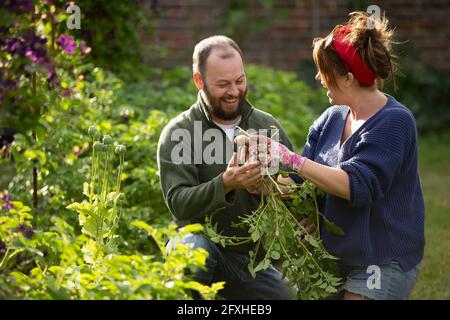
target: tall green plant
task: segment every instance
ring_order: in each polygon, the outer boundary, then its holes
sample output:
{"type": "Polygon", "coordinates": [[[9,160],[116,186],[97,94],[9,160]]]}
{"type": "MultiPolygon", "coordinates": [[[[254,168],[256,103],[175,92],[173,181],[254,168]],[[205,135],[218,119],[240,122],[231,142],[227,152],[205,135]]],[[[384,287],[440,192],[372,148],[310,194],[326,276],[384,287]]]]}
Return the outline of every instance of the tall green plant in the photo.
{"type": "MultiPolygon", "coordinates": [[[[325,217],[319,210],[319,200],[324,194],[310,182],[305,181],[301,184],[281,185],[275,180],[279,174],[286,176],[296,172],[287,172],[281,169],[275,174],[268,170],[267,165],[262,167],[265,171],[261,189],[261,201],[259,207],[254,211],[242,217],[240,222],[234,226],[247,230],[249,236],[223,236],[214,223],[214,213],[206,217],[206,235],[213,241],[224,246],[234,246],[246,243],[254,243],[254,249],[248,253],[250,257],[248,267],[250,273],[255,277],[257,272],[268,268],[272,261],[280,261],[281,269],[291,285],[297,289],[296,297],[300,299],[317,299],[326,297],[337,292],[337,288],[342,282],[338,274],[337,258],[328,253],[324,246],[320,234],[322,223],[327,231],[340,235],[344,235],[343,230],[325,217]],[[304,218],[317,225],[317,229],[311,233],[299,222],[304,218]],[[257,261],[260,252],[266,252],[261,261],[257,261]]],[[[247,134],[244,130],[240,130],[247,134]]]]}
{"type": "Polygon", "coordinates": [[[110,135],[102,136],[94,126],[88,129],[93,141],[90,176],[83,185],[83,194],[87,200],[70,204],[68,208],[77,212],[82,234],[76,237],[73,228],[60,218],[52,217],[50,231],[32,230],[30,209],[19,202],[11,201],[8,194],[2,195],[0,202],[0,210],[7,210],[8,214],[0,216],[0,235],[4,241],[0,242],[0,298],[29,299],[190,299],[193,290],[206,299],[213,299],[218,291],[223,287],[223,283],[217,283],[207,286],[192,280],[191,275],[199,268],[204,268],[207,255],[206,250],[193,248],[176,241],[189,233],[201,231],[201,225],[191,225],[178,230],[173,224],[163,228],[155,228],[142,221],[136,221],[129,225],[144,231],[152,238],[158,249],[155,255],[148,255],[135,251],[129,254],[120,254],[116,244],[121,240],[116,232],[120,216],[120,209],[125,197],[121,190],[122,171],[126,149],[125,145],[115,145],[110,135]],[[175,238],[174,250],[165,249],[165,237],[175,238]],[[119,156],[116,179],[110,179],[114,168],[115,155],[119,156]],[[18,264],[25,253],[28,261],[24,267],[18,264]]]}
{"type": "Polygon", "coordinates": [[[126,148],[123,144],[115,146],[110,135],[104,135],[100,143],[101,135],[93,125],[88,129],[93,141],[92,154],[91,173],[90,182],[85,182],[83,186],[83,194],[88,197],[89,202],[75,202],[66,207],[79,213],[78,219],[82,228],[82,233],[88,237],[89,241],[84,245],[83,250],[86,262],[94,262],[108,254],[116,252],[117,248],[115,230],[117,229],[120,216],[121,206],[125,199],[125,195],[120,192],[122,172],[126,148]],[[115,153],[119,158],[119,163],[115,186],[111,186],[112,161],[115,153]]]}

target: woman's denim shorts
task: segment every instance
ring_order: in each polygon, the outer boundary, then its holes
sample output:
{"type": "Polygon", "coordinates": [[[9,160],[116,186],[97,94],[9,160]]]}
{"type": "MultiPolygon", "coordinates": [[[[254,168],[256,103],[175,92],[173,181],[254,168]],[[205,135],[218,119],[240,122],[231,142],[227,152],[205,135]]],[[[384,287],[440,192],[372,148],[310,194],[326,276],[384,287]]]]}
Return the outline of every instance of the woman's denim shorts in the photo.
{"type": "Polygon", "coordinates": [[[359,267],[342,267],[345,282],[340,289],[340,296],[343,296],[343,290],[356,294],[361,295],[369,299],[378,300],[404,300],[408,298],[416,283],[420,268],[420,264],[405,273],[398,262],[394,261],[388,264],[377,266],[371,266],[367,268],[359,267]]]}

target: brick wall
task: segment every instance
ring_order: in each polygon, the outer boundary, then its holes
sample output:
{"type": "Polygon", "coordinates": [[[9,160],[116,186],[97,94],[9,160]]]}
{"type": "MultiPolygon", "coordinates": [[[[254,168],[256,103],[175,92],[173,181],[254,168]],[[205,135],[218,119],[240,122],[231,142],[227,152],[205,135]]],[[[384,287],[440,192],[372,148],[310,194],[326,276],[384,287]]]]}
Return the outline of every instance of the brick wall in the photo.
{"type": "MultiPolygon", "coordinates": [[[[264,64],[276,68],[296,71],[305,62],[312,62],[311,53],[311,45],[313,37],[326,35],[336,24],[346,22],[348,14],[356,3],[366,3],[358,8],[365,10],[368,3],[378,5],[387,14],[392,26],[396,26],[396,34],[399,41],[408,41],[417,48],[421,57],[426,63],[441,69],[450,69],[449,50],[450,52],[450,0],[433,0],[429,1],[415,0],[369,1],[333,0],[328,1],[300,0],[278,0],[275,8],[288,10],[288,14],[282,21],[272,23],[269,29],[263,32],[244,33],[238,42],[242,48],[247,62],[264,64]]],[[[191,64],[192,50],[196,43],[207,36],[224,32],[220,23],[228,1],[202,0],[181,1],[169,0],[159,0],[162,17],[156,21],[156,31],[152,37],[143,39],[146,43],[164,45],[169,53],[162,63],[167,66],[191,64]]],[[[272,13],[261,9],[254,12],[256,16],[264,17],[272,13]]]]}

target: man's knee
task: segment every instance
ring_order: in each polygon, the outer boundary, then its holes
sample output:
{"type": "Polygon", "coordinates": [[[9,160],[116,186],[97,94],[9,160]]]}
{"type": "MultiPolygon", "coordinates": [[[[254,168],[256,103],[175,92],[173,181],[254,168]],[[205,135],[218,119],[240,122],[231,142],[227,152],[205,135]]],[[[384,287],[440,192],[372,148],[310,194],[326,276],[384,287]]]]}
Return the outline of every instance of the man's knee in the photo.
{"type": "Polygon", "coordinates": [[[261,292],[261,299],[282,300],[291,300],[293,295],[293,291],[290,287],[288,283],[287,279],[283,278],[281,273],[272,266],[270,266],[267,270],[261,271],[260,276],[256,278],[259,287],[261,292]]]}
{"type": "Polygon", "coordinates": [[[193,245],[193,249],[201,248],[208,252],[209,255],[215,255],[218,250],[217,246],[210,240],[204,237],[203,235],[199,234],[188,234],[178,242],[185,244],[191,244],[193,245]]]}

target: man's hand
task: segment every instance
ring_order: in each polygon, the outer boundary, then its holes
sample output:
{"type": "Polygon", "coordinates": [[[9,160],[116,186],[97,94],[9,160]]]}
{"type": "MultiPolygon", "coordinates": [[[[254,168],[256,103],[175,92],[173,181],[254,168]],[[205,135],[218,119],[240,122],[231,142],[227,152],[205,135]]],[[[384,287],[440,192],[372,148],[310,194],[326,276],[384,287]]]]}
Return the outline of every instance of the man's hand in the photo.
{"type": "Polygon", "coordinates": [[[246,188],[248,192],[252,194],[267,195],[271,194],[273,191],[268,184],[263,184],[262,181],[252,186],[246,188]]]}
{"type": "Polygon", "coordinates": [[[223,175],[223,179],[225,194],[235,189],[242,189],[251,188],[261,183],[262,178],[261,171],[261,167],[260,163],[256,162],[251,162],[247,163],[240,167],[238,166],[237,161],[237,154],[233,152],[233,155],[230,161],[226,170],[223,175]]]}

